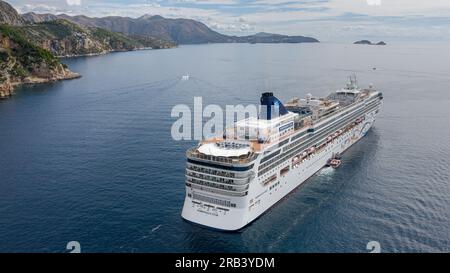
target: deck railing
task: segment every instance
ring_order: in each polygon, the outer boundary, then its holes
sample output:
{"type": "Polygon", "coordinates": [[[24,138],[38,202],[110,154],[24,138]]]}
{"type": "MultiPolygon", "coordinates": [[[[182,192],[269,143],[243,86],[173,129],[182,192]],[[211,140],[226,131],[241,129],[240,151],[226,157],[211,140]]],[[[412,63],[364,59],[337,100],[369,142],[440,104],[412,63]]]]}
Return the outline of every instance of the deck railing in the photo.
{"type": "Polygon", "coordinates": [[[230,165],[239,165],[246,164],[251,162],[257,158],[257,154],[253,153],[250,153],[247,155],[239,157],[225,157],[208,155],[198,152],[197,148],[190,148],[186,153],[187,157],[190,158],[195,158],[203,160],[215,162],[230,165]]]}

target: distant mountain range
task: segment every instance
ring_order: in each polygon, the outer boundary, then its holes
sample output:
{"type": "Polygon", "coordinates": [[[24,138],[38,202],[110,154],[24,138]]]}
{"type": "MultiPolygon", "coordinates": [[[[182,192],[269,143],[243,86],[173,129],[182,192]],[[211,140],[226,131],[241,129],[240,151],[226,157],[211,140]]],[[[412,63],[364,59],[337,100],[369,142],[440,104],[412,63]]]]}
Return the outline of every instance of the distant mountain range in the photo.
{"type": "Polygon", "coordinates": [[[84,27],[97,27],[116,32],[122,33],[128,35],[151,36],[170,41],[179,44],[227,43],[310,43],[319,42],[316,38],[300,36],[291,36],[266,33],[259,33],[254,35],[244,36],[230,36],[219,33],[211,29],[201,22],[189,19],[171,19],[156,15],[152,16],[146,15],[136,18],[122,17],[114,16],[99,18],[93,18],[82,15],[75,16],[71,16],[64,14],[59,15],[29,13],[21,15],[24,20],[31,23],[45,22],[57,19],[64,19],[75,23],[84,27]]]}

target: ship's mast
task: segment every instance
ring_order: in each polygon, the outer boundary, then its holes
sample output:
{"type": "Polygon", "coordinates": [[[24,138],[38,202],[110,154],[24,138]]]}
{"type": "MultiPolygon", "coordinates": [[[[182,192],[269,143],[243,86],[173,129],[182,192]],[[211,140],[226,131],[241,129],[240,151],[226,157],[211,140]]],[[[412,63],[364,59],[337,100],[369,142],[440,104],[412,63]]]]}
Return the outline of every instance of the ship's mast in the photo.
{"type": "Polygon", "coordinates": [[[358,89],[357,79],[356,74],[354,74],[349,76],[349,81],[347,85],[347,89],[352,90],[354,90],[358,89]]]}

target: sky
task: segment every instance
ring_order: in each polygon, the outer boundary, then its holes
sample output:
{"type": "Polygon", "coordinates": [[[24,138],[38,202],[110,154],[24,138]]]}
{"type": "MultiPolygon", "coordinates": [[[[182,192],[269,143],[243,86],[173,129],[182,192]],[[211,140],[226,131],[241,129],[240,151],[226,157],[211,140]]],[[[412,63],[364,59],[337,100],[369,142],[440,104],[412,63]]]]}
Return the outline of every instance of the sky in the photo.
{"type": "Polygon", "coordinates": [[[260,32],[267,32],[291,35],[298,35],[311,36],[323,41],[347,42],[364,39],[391,41],[450,41],[450,0],[303,0],[299,1],[287,0],[5,0],[11,4],[21,13],[32,12],[76,15],[81,14],[94,17],[117,16],[139,17],[145,14],[158,15],[170,18],[188,18],[200,21],[216,31],[226,34],[239,35],[245,35],[260,32]]]}

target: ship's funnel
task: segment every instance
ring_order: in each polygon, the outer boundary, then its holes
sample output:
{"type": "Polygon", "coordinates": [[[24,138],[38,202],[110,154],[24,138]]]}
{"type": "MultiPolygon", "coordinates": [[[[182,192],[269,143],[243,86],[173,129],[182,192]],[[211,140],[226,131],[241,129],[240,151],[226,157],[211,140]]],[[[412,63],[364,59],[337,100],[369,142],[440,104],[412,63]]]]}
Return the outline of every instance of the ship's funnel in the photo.
{"type": "Polygon", "coordinates": [[[272,92],[267,92],[262,94],[261,99],[261,107],[260,114],[259,118],[262,119],[270,120],[279,116],[281,116],[287,114],[288,112],[285,107],[279,99],[274,96],[272,92]]]}

